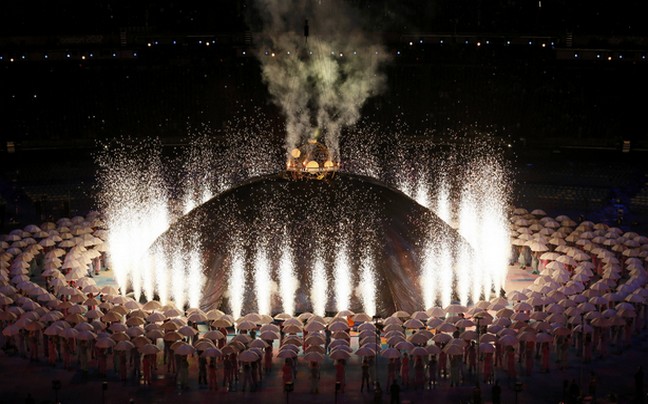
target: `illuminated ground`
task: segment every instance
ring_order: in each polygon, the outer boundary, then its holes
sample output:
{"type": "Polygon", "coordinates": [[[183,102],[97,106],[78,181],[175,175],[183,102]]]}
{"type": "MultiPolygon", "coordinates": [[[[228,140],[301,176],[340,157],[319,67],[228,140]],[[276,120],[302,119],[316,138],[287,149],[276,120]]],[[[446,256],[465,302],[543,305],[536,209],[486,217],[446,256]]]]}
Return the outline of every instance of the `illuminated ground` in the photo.
{"type": "MultiPolygon", "coordinates": [[[[280,360],[276,358],[273,372],[264,380],[260,392],[211,392],[197,385],[197,366],[192,361],[190,371],[190,385],[187,391],[179,392],[162,367],[153,386],[138,385],[131,381],[121,382],[112,371],[105,380],[91,372],[85,379],[79,372],[62,370],[59,365],[53,369],[43,363],[32,363],[19,357],[3,357],[0,361],[1,394],[0,403],[22,402],[29,391],[37,402],[55,399],[55,393],[52,389],[52,380],[60,380],[63,385],[57,396],[62,403],[102,402],[102,381],[108,382],[105,398],[105,403],[126,403],[130,398],[136,402],[159,403],[169,403],[181,401],[185,403],[222,402],[238,402],[249,400],[266,403],[299,402],[330,403],[335,400],[335,374],[332,363],[328,359],[323,363],[319,395],[310,395],[305,365],[301,363],[295,386],[295,392],[288,397],[283,393],[280,378],[280,360]]],[[[589,365],[583,365],[572,355],[569,367],[562,371],[554,368],[547,374],[536,372],[529,377],[522,376],[523,388],[518,397],[518,403],[558,403],[562,397],[562,384],[564,380],[577,379],[586,393],[590,372],[595,371],[598,376],[597,403],[609,403],[609,394],[616,393],[619,403],[631,403],[633,391],[633,375],[639,365],[646,365],[648,342],[645,330],[639,337],[635,337],[632,348],[621,353],[614,353],[589,365]]],[[[412,389],[402,389],[401,402],[419,403],[426,402],[451,403],[464,402],[472,397],[472,382],[463,386],[450,388],[448,380],[443,380],[435,390],[416,391],[412,389]]],[[[347,388],[345,393],[338,396],[338,402],[373,402],[373,393],[360,392],[360,366],[357,358],[353,355],[347,367],[347,388]]],[[[533,281],[534,276],[527,271],[511,266],[506,284],[507,292],[524,288],[533,281]]],[[[502,386],[502,403],[515,403],[515,393],[503,371],[497,370],[502,386]]],[[[386,384],[386,360],[379,358],[378,380],[386,384]]],[[[491,386],[481,383],[483,402],[490,402],[491,386]]],[[[101,276],[96,280],[101,284],[112,281],[108,276],[101,276]]],[[[388,395],[384,393],[382,401],[388,401],[388,395]]],[[[352,345],[358,343],[352,339],[352,345]]]]}

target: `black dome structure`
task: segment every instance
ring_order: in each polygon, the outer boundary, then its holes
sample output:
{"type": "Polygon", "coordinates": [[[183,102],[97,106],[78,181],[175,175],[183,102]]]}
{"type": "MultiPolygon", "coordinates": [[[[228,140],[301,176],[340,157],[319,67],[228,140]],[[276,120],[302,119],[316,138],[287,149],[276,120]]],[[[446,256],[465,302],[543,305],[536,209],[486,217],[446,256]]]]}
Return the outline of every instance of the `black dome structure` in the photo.
{"type": "MultiPolygon", "coordinates": [[[[310,301],[311,275],[314,261],[318,256],[325,264],[331,289],[334,283],[332,267],[336,253],[344,243],[348,252],[354,292],[359,282],[361,261],[366,257],[372,257],[375,276],[377,314],[387,315],[397,310],[415,311],[422,308],[420,276],[423,251],[430,234],[443,234],[448,245],[458,247],[467,242],[451,227],[433,213],[401,192],[370,177],[338,172],[335,177],[323,180],[291,179],[290,174],[282,173],[254,178],[222,193],[185,215],[160,236],[154,245],[185,245],[198,244],[201,249],[205,280],[202,292],[201,309],[206,310],[217,308],[227,310],[230,306],[228,299],[229,271],[235,250],[245,257],[246,283],[243,313],[257,311],[252,277],[255,253],[258,248],[266,248],[271,280],[277,280],[280,253],[284,246],[289,246],[292,252],[294,272],[299,282],[299,288],[295,297],[296,312],[313,311],[310,301]]],[[[350,310],[363,311],[358,294],[353,292],[350,310]]],[[[277,293],[272,302],[273,313],[281,312],[281,298],[277,293]]],[[[326,306],[327,312],[337,312],[332,291],[326,306]]]]}

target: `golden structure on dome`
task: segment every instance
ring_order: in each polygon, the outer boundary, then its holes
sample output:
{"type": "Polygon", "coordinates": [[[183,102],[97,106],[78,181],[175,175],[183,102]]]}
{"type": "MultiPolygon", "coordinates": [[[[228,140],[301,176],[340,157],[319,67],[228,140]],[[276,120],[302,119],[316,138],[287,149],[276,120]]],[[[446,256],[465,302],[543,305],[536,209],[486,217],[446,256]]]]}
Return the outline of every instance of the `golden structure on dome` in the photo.
{"type": "Polygon", "coordinates": [[[315,139],[310,139],[308,142],[290,151],[287,162],[287,172],[295,179],[324,179],[328,177],[332,177],[339,168],[339,161],[335,161],[329,150],[324,144],[320,143],[315,139]]]}

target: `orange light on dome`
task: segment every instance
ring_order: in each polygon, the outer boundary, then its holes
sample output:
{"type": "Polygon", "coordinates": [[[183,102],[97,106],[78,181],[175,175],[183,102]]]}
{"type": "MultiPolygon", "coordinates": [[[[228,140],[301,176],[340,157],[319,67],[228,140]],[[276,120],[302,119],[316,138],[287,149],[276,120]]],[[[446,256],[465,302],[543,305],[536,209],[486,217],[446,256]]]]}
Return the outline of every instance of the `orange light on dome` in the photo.
{"type": "Polygon", "coordinates": [[[306,165],[306,170],[310,172],[314,172],[318,171],[320,166],[319,165],[316,161],[310,160],[306,165]]]}

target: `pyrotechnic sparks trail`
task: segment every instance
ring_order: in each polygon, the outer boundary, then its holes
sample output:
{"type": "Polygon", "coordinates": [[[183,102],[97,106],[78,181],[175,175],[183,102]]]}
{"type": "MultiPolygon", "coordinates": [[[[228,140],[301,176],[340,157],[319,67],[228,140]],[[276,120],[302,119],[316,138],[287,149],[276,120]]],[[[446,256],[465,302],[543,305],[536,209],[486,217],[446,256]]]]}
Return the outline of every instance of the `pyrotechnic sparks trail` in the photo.
{"type": "Polygon", "coordinates": [[[235,249],[231,258],[231,263],[228,292],[229,292],[230,307],[232,315],[235,319],[241,318],[245,289],[245,262],[242,253],[239,249],[235,249]]]}
{"type": "Polygon", "coordinates": [[[441,269],[440,274],[440,298],[442,307],[446,307],[452,303],[453,280],[454,274],[452,269],[454,265],[452,254],[452,245],[445,236],[441,236],[441,252],[439,261],[441,269]]]}
{"type": "Polygon", "coordinates": [[[254,286],[256,294],[256,299],[258,307],[258,313],[267,315],[271,314],[271,287],[270,268],[265,247],[261,246],[257,249],[256,253],[254,269],[254,286]]]}
{"type": "Polygon", "coordinates": [[[187,281],[187,293],[189,306],[193,308],[199,308],[200,306],[203,281],[201,258],[201,253],[198,249],[197,243],[192,243],[192,248],[189,254],[189,265],[187,281]]]}
{"type": "MultiPolygon", "coordinates": [[[[478,246],[479,236],[479,216],[472,191],[466,187],[461,194],[461,199],[459,205],[458,219],[459,225],[458,231],[468,242],[473,247],[478,246]]],[[[473,273],[471,253],[467,246],[460,246],[457,251],[458,255],[458,261],[455,270],[457,277],[456,287],[461,305],[467,305],[473,279],[477,278],[479,274],[473,273]]]]}
{"type": "Polygon", "coordinates": [[[130,282],[135,296],[139,298],[142,286],[142,261],[149,247],[158,236],[167,229],[169,225],[167,203],[168,198],[164,184],[157,145],[153,142],[148,148],[143,145],[129,145],[121,144],[119,149],[110,149],[110,158],[100,159],[100,182],[102,189],[100,202],[104,211],[108,230],[108,241],[110,248],[110,262],[122,294],[126,294],[130,282]]]}
{"type": "Polygon", "coordinates": [[[214,166],[215,159],[211,147],[211,139],[208,133],[197,133],[189,139],[189,148],[186,156],[183,162],[183,172],[184,178],[182,182],[184,186],[183,193],[183,204],[182,209],[184,214],[186,214],[198,206],[210,199],[213,195],[212,187],[215,181],[214,166]]]}
{"type": "Polygon", "coordinates": [[[418,178],[417,183],[415,189],[415,195],[414,199],[421,205],[427,208],[430,208],[429,188],[428,177],[423,172],[422,175],[418,178]]]}
{"type": "Polygon", "coordinates": [[[431,234],[429,238],[426,242],[426,247],[423,253],[421,273],[421,280],[420,285],[423,297],[423,308],[428,309],[435,306],[439,293],[440,276],[442,269],[440,266],[440,257],[439,244],[436,237],[431,234]]]}
{"type": "Polygon", "coordinates": [[[450,196],[449,192],[448,185],[443,177],[439,180],[438,193],[437,191],[435,212],[440,219],[451,225],[452,223],[452,217],[450,196]]]}
{"type": "Polygon", "coordinates": [[[174,305],[179,309],[183,311],[186,300],[186,293],[185,288],[186,276],[184,268],[184,258],[182,254],[176,251],[171,257],[171,282],[172,280],[171,291],[174,303],[174,305]]]}
{"type": "Polygon", "coordinates": [[[342,242],[342,246],[338,249],[335,260],[334,273],[334,283],[335,281],[334,289],[337,311],[346,310],[350,308],[350,303],[352,279],[349,259],[346,242],[342,242]]]}
{"type": "Polygon", "coordinates": [[[283,312],[294,315],[295,311],[295,296],[298,286],[298,281],[294,273],[293,258],[290,248],[286,243],[282,245],[279,267],[279,286],[282,303],[283,312]]]}
{"type": "Polygon", "coordinates": [[[328,297],[327,293],[328,287],[328,282],[324,263],[321,258],[317,256],[313,265],[313,270],[311,274],[311,292],[310,294],[313,313],[317,315],[324,316],[328,297]]]}
{"type": "Polygon", "coordinates": [[[155,285],[160,303],[166,305],[169,300],[169,280],[168,275],[169,273],[166,256],[161,246],[156,246],[152,255],[152,264],[154,268],[155,278],[155,285]]]}
{"type": "Polygon", "coordinates": [[[373,258],[368,255],[362,259],[361,266],[360,283],[359,287],[363,309],[365,313],[372,317],[376,315],[376,283],[373,258]]]}
{"type": "Polygon", "coordinates": [[[155,281],[156,277],[155,270],[155,257],[149,254],[145,254],[142,264],[143,271],[142,274],[143,291],[145,299],[149,301],[154,299],[155,289],[155,281]]]}
{"type": "Polygon", "coordinates": [[[483,292],[487,300],[493,287],[496,295],[504,285],[510,254],[510,244],[507,215],[507,210],[509,195],[506,189],[507,183],[504,170],[499,161],[491,161],[484,165],[483,183],[482,188],[488,190],[482,197],[482,204],[481,208],[483,221],[482,222],[480,249],[482,250],[483,262],[483,272],[489,276],[489,282],[483,284],[483,292]]]}
{"type": "MultiPolygon", "coordinates": [[[[100,181],[103,187],[101,200],[108,230],[109,260],[122,294],[132,293],[135,299],[159,299],[164,305],[171,301],[179,308],[200,307],[205,279],[203,269],[207,271],[206,252],[199,249],[200,243],[192,238],[198,231],[196,226],[182,228],[171,242],[153,244],[182,213],[193,212],[216,193],[235,188],[252,177],[276,172],[276,164],[281,165],[282,153],[262,152],[273,148],[254,136],[249,120],[243,120],[246,130],[227,139],[231,148],[216,160],[205,149],[204,142],[192,145],[175,183],[184,185],[172,187],[163,174],[161,155],[154,145],[122,145],[120,150],[110,149],[111,159],[104,158],[100,181]]],[[[424,310],[439,304],[447,307],[455,297],[465,305],[483,298],[488,299],[504,285],[510,247],[506,213],[509,199],[505,169],[492,152],[483,150],[463,154],[462,165],[412,154],[405,146],[390,152],[404,160],[380,158],[372,154],[381,148],[366,144],[363,150],[372,151],[368,156],[354,151],[347,154],[354,159],[350,173],[382,177],[378,180],[398,188],[425,208],[433,208],[438,218],[457,229],[465,242],[430,229],[428,238],[399,251],[407,252],[407,248],[421,248],[415,256],[421,293],[421,305],[424,310]]],[[[304,258],[291,240],[276,242],[264,234],[272,234],[275,219],[289,212],[279,212],[271,198],[267,198],[270,215],[259,219],[259,237],[267,243],[248,254],[252,239],[234,239],[230,257],[224,261],[230,276],[224,276],[231,312],[237,319],[255,304],[259,313],[272,315],[272,304],[277,282],[283,311],[292,315],[310,302],[313,313],[324,315],[329,303],[339,311],[352,308],[358,297],[365,313],[372,315],[383,308],[377,299],[383,292],[375,289],[385,280],[375,265],[378,255],[359,254],[351,240],[370,238],[371,232],[351,235],[356,229],[375,229],[375,224],[364,215],[354,214],[348,229],[338,230],[340,236],[324,240],[313,261],[310,277],[304,276],[305,285],[300,289],[298,275],[304,258]],[[357,256],[361,262],[357,275],[354,262],[357,256]],[[339,244],[332,248],[326,242],[337,239],[339,244]],[[247,253],[254,262],[246,262],[247,253]]],[[[356,212],[355,201],[351,198],[341,203],[341,211],[356,212]]],[[[351,196],[350,189],[331,189],[351,196]]],[[[375,205],[373,200],[363,202],[362,208],[375,205]]],[[[328,207],[319,205],[313,212],[328,207]]]]}

